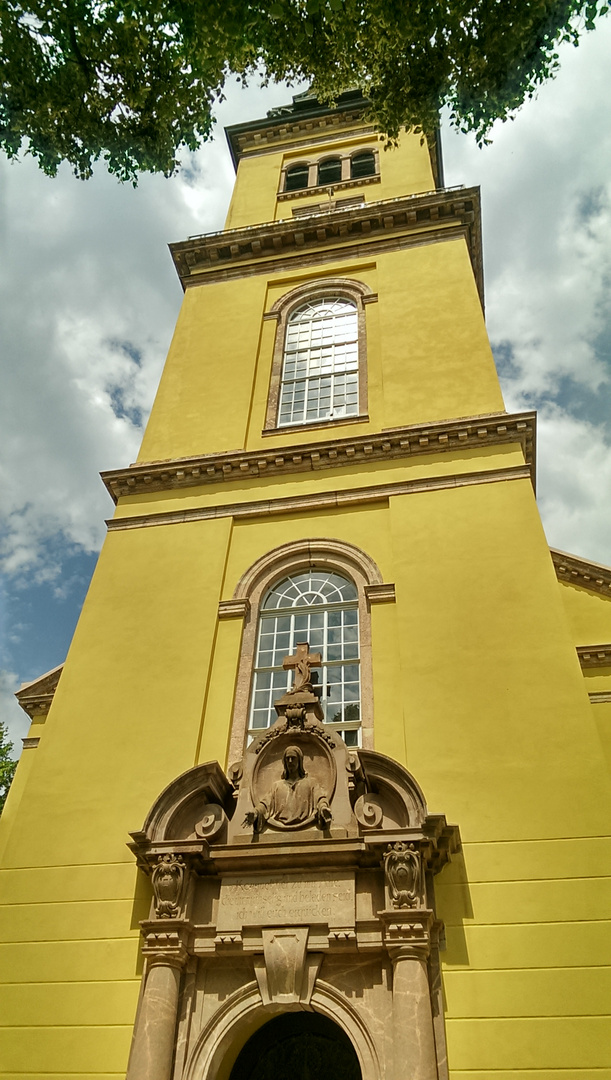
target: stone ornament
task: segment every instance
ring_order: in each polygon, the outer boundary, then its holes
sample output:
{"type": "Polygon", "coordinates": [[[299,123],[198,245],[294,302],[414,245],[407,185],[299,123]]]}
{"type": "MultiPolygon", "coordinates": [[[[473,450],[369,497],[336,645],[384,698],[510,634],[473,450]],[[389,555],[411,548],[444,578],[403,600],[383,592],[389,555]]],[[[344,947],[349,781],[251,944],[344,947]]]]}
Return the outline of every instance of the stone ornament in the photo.
{"type": "Polygon", "coordinates": [[[155,912],[158,918],[177,918],[180,913],[180,902],[186,876],[186,866],[182,856],[170,853],[159,856],[151,874],[154,897],[155,912]]]}
{"type": "Polygon", "coordinates": [[[283,669],[294,671],[293,684],[287,693],[292,696],[303,692],[313,693],[311,674],[312,667],[320,667],[322,663],[322,655],[318,653],[310,653],[308,642],[301,642],[296,644],[296,653],[292,656],[283,657],[283,669]]]}
{"type": "Polygon", "coordinates": [[[194,829],[195,835],[199,838],[210,840],[217,836],[222,830],[228,821],[227,816],[221,805],[210,803],[206,805],[204,816],[200,821],[196,822],[194,829]]]}
{"type": "Polygon", "coordinates": [[[314,824],[321,829],[328,829],[332,820],[332,813],[326,792],[315,776],[310,775],[305,768],[303,751],[298,745],[288,745],[282,756],[282,770],[280,778],[274,781],[268,790],[263,792],[255,804],[255,809],[245,815],[244,826],[251,826],[254,832],[261,832],[267,824],[279,829],[297,829],[314,824]]]}
{"type": "Polygon", "coordinates": [[[254,961],[255,972],[263,1004],[279,1003],[284,1005],[298,1002],[309,1004],[322,959],[322,953],[309,953],[307,948],[309,931],[307,927],[287,928],[262,929],[263,956],[255,956],[254,961]]]}
{"type": "Polygon", "coordinates": [[[418,906],[421,898],[422,888],[421,884],[422,880],[420,856],[415,844],[402,842],[397,842],[389,846],[384,856],[384,866],[389,896],[392,906],[396,908],[406,907],[411,908],[418,906]]]}
{"type": "Polygon", "coordinates": [[[381,799],[375,794],[367,793],[359,797],[356,801],[354,807],[354,812],[358,822],[364,829],[375,829],[382,826],[384,817],[384,807],[381,799]]]}

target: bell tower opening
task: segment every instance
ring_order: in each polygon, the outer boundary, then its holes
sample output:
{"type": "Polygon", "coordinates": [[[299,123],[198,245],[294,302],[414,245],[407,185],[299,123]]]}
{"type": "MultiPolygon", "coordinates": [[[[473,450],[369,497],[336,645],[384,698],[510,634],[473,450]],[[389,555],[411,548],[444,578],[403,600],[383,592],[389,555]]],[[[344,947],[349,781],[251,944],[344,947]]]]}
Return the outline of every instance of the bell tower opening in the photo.
{"type": "Polygon", "coordinates": [[[327,1080],[330,1076],[335,1080],[362,1080],[362,1073],[356,1053],[350,1039],[336,1023],[315,1012],[287,1012],[265,1023],[244,1045],[231,1071],[230,1080],[327,1080]]]}

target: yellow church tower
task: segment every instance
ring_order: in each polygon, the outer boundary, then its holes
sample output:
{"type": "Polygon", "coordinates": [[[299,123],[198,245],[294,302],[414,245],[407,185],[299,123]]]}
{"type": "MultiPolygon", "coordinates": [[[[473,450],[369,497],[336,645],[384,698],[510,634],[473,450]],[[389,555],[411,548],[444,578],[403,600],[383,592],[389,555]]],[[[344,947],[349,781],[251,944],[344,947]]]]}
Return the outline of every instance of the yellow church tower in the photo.
{"type": "Polygon", "coordinates": [[[609,876],[611,801],[611,570],[548,548],[535,502],[535,414],[506,413],[484,325],[479,189],[444,188],[439,147],[410,132],[386,153],[357,92],[330,109],[306,93],[262,120],[227,129],[238,176],[225,230],[171,245],[185,298],[137,463],[103,475],[116,507],[65,666],[22,689],[18,697],[34,719],[0,825],[2,885],[0,1074],[7,1080],[125,1077],[129,1080],[322,1080],[330,1075],[351,1080],[602,1080],[611,1076],[609,876]]]}

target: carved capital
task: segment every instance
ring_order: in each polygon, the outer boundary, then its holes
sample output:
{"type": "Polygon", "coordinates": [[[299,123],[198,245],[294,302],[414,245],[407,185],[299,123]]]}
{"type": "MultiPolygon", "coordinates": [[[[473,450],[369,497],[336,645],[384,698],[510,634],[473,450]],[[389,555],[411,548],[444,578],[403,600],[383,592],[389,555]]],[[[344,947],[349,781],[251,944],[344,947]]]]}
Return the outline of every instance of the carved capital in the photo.
{"type": "Polygon", "coordinates": [[[436,924],[433,911],[425,908],[407,912],[387,911],[379,912],[378,916],[384,924],[383,937],[385,945],[393,962],[403,959],[425,959],[429,955],[432,942],[437,939],[433,931],[436,924]]]}
{"type": "Polygon", "coordinates": [[[165,930],[159,930],[159,923],[150,920],[141,923],[144,940],[142,951],[147,960],[148,966],[163,965],[179,968],[183,967],[189,957],[188,944],[191,928],[190,923],[182,922],[178,925],[173,924],[171,929],[165,930]]]}

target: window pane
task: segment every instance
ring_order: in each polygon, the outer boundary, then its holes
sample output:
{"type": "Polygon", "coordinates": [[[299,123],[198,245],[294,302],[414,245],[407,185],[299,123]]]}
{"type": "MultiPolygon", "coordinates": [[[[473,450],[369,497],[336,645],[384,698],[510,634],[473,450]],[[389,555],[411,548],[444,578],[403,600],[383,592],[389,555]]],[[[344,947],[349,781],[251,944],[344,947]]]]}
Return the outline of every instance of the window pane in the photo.
{"type": "Polygon", "coordinates": [[[356,306],[352,301],[330,297],[306,303],[291,314],[287,328],[278,420],[280,426],[314,421],[358,413],[358,322],[356,306]]]}
{"type": "Polygon", "coordinates": [[[320,163],[318,169],[318,185],[324,185],[338,183],[341,181],[341,158],[332,158],[320,163]]]}
{"type": "Polygon", "coordinates": [[[373,151],[363,151],[353,156],[351,160],[351,178],[355,179],[372,175],[375,175],[375,157],[373,151]]]}
{"type": "Polygon", "coordinates": [[[338,574],[314,568],[287,577],[270,589],[264,600],[259,625],[258,644],[252,691],[250,730],[254,731],[270,725],[276,718],[274,703],[293,683],[293,673],[282,669],[283,658],[294,655],[299,642],[308,641],[311,652],[321,652],[323,666],[312,669],[312,684],[318,688],[326,722],[335,724],[351,722],[358,724],[360,698],[358,652],[358,625],[357,590],[355,584],[338,574]],[[275,670],[260,670],[267,667],[275,670]]]}
{"type": "Polygon", "coordinates": [[[287,169],[285,179],[285,191],[297,190],[308,187],[308,181],[309,169],[308,165],[295,165],[287,169]]]}

